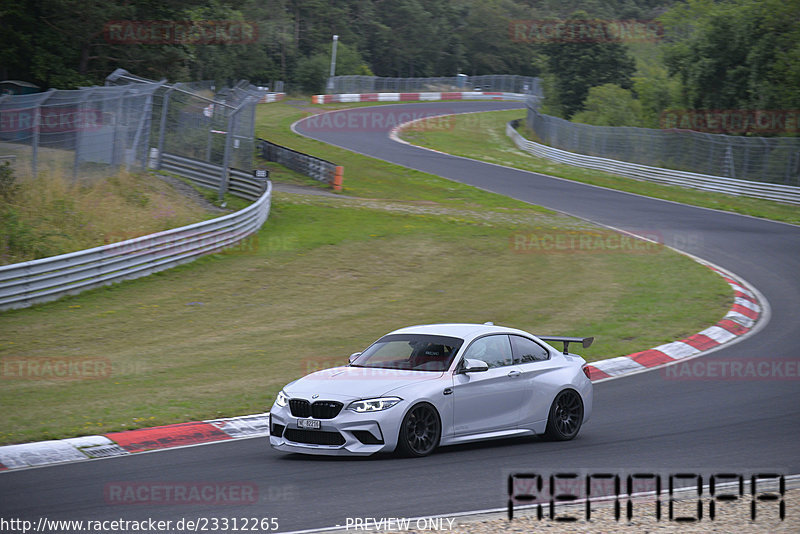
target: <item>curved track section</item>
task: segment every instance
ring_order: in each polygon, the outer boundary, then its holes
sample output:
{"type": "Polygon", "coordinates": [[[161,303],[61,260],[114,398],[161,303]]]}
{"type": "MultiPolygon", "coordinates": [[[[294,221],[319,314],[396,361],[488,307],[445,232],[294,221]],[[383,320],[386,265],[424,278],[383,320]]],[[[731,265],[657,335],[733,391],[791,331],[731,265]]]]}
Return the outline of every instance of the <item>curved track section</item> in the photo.
{"type": "MultiPolygon", "coordinates": [[[[770,379],[726,381],[672,380],[656,370],[596,385],[594,417],[574,442],[553,443],[527,439],[451,447],[423,459],[372,458],[362,459],[300,457],[275,453],[261,438],[0,474],[0,516],[7,518],[137,519],[149,517],[164,520],[204,517],[277,517],[281,531],[344,525],[347,517],[412,517],[502,507],[505,503],[505,476],[514,469],[605,470],[628,468],[676,471],[744,471],[767,468],[788,474],[800,472],[797,444],[800,437],[800,391],[797,380],[770,379]],[[251,484],[257,491],[254,502],[141,502],[131,505],[113,501],[108,490],[120,484],[174,485],[187,482],[251,484]]],[[[307,119],[295,127],[300,133],[362,153],[630,231],[659,231],[666,243],[717,264],[748,280],[763,293],[773,309],[771,321],[757,334],[700,359],[798,364],[797,338],[800,333],[800,228],[793,226],[652,199],[454,157],[391,142],[387,133],[395,124],[351,130],[327,131],[307,127],[307,119]]],[[[385,113],[419,113],[426,105],[438,115],[445,106],[451,113],[514,108],[519,104],[489,102],[375,107],[385,113]]],[[[362,109],[334,113],[365,113],[362,109]]]]}

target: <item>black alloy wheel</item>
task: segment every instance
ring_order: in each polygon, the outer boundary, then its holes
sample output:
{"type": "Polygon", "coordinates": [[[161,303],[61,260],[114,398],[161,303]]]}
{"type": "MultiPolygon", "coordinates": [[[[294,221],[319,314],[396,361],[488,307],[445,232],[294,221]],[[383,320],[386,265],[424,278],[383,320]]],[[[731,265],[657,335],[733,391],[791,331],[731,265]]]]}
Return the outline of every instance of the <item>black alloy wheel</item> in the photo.
{"type": "Polygon", "coordinates": [[[559,393],[556,397],[551,407],[549,414],[545,435],[548,439],[560,441],[571,440],[578,434],[583,421],[584,410],[582,400],[580,396],[575,390],[568,389],[559,393]]]}
{"type": "Polygon", "coordinates": [[[400,453],[406,456],[419,457],[426,456],[435,450],[439,443],[441,434],[441,423],[437,412],[433,406],[427,403],[420,403],[412,408],[406,415],[401,425],[398,444],[398,449],[400,453]]]}

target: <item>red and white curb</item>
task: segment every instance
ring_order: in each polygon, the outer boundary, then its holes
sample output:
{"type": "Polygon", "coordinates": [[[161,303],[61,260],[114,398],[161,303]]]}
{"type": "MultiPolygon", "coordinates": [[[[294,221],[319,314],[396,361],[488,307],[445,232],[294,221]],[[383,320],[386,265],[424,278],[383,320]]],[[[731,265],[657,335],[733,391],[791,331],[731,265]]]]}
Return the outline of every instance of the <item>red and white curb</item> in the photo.
{"type": "Polygon", "coordinates": [[[694,260],[708,267],[724,278],[734,291],[734,304],[725,316],[716,324],[688,338],[658,346],[651,349],[627,355],[594,362],[587,366],[591,380],[597,382],[672,364],[702,355],[716,349],[722,345],[736,340],[753,331],[757,322],[765,317],[766,301],[755,289],[729,272],[693,257],[694,260]]]}
{"type": "Polygon", "coordinates": [[[128,455],[135,453],[216,442],[220,441],[269,435],[269,413],[197,422],[191,422],[98,435],[5,446],[0,447],[0,471],[49,465],[60,463],[128,455]]]}
{"type": "Polygon", "coordinates": [[[422,101],[457,100],[525,100],[531,96],[517,93],[471,91],[473,92],[422,92],[400,93],[364,93],[312,95],[312,104],[367,102],[399,102],[422,101]]]}

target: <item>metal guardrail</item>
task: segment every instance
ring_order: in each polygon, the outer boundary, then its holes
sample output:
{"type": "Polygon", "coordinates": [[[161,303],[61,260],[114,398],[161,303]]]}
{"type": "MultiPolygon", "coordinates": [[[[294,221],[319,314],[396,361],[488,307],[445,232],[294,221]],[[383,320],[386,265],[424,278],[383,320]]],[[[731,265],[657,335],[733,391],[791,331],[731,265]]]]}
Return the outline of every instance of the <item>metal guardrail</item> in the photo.
{"type": "Polygon", "coordinates": [[[321,182],[333,184],[336,173],[337,165],[331,162],[290,149],[263,139],[259,138],[256,143],[256,147],[259,155],[268,161],[276,162],[290,169],[310,177],[321,182]]]}
{"type": "MultiPolygon", "coordinates": [[[[239,174],[248,175],[240,171],[232,171],[231,192],[246,198],[257,197],[256,201],[240,211],[207,221],[86,250],[0,267],[0,310],[20,308],[78,293],[93,288],[125,280],[138,278],[192,261],[199,256],[219,251],[231,246],[257,232],[267,218],[271,207],[272,187],[270,182],[259,184],[253,177],[247,180],[239,174]],[[255,193],[260,186],[261,194],[255,193]]],[[[189,178],[212,188],[219,179],[219,168],[213,168],[209,176],[202,177],[203,169],[197,165],[190,165],[180,157],[164,158],[177,162],[172,171],[189,178]]]]}
{"type": "Polygon", "coordinates": [[[522,118],[507,123],[506,134],[513,140],[517,147],[535,156],[570,165],[593,169],[631,178],[648,181],[740,196],[744,196],[795,204],[800,204],[800,187],[749,181],[661,168],[569,152],[537,143],[524,138],[516,130],[522,118]]]}
{"type": "MultiPolygon", "coordinates": [[[[221,167],[207,162],[190,158],[164,153],[161,158],[159,170],[174,173],[192,180],[197,185],[211,189],[218,190],[220,181],[221,167]]],[[[266,187],[266,181],[254,178],[252,174],[236,169],[228,169],[228,189],[230,193],[245,199],[254,201],[262,195],[266,187]]]]}

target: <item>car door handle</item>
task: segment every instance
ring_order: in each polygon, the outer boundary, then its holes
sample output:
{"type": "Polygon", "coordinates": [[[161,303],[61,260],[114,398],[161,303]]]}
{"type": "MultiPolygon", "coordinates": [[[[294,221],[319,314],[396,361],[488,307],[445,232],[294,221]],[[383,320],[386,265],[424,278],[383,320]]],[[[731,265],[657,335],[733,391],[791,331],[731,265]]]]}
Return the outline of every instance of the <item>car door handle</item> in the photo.
{"type": "Polygon", "coordinates": [[[447,388],[445,388],[443,392],[444,395],[449,395],[453,393],[453,389],[449,387],[447,388]]]}
{"type": "Polygon", "coordinates": [[[521,375],[520,371],[514,370],[513,370],[508,373],[508,375],[509,377],[514,378],[518,377],[521,375]]]}

